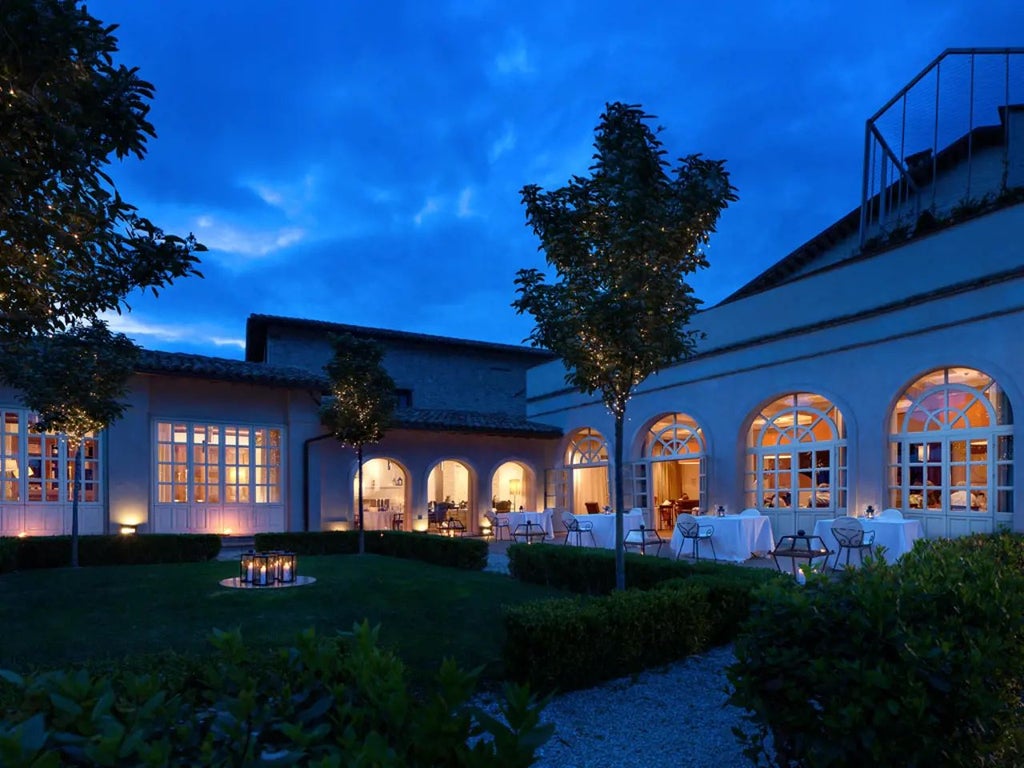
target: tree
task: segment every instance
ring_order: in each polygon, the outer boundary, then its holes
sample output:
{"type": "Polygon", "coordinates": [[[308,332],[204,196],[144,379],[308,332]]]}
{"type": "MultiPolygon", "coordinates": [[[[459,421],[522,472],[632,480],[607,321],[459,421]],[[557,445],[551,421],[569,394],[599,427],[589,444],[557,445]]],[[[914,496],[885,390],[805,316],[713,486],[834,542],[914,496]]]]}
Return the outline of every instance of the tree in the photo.
{"type": "Polygon", "coordinates": [[[0,355],[0,377],[19,390],[22,403],[37,414],[37,421],[30,427],[33,431],[65,434],[69,454],[74,453],[72,492],[72,541],[71,566],[77,568],[79,528],[78,512],[82,473],[82,446],[84,438],[105,428],[122,416],[128,405],[120,401],[128,390],[128,380],[134,371],[138,355],[138,348],[123,334],[112,334],[101,320],[89,325],[72,325],[65,331],[41,338],[16,352],[0,355]]]}
{"type": "Polygon", "coordinates": [[[113,29],[90,16],[78,0],[4,0],[0,21],[0,198],[0,335],[9,342],[63,330],[106,311],[120,311],[130,293],[138,288],[156,291],[180,276],[199,275],[195,253],[206,250],[192,238],[166,234],[121,198],[105,168],[112,158],[145,157],[147,140],[156,134],[147,117],[154,87],[138,77],[137,70],[112,63],[117,44],[113,29]]]}
{"type": "Polygon", "coordinates": [[[520,313],[531,313],[535,322],[528,341],[558,354],[567,369],[566,382],[587,394],[598,392],[615,421],[614,448],[617,589],[624,589],[623,510],[623,424],[628,400],[636,386],[657,371],[692,356],[700,334],[685,328],[700,303],[685,277],[709,265],[703,251],[721,213],[736,196],[722,161],[708,160],[699,155],[684,156],[670,172],[658,134],[644,122],[650,118],[638,105],[608,104],[596,130],[594,163],[589,177],[574,176],[567,185],[548,192],[529,184],[521,190],[527,221],[539,239],[548,265],[554,269],[558,280],[550,284],[538,269],[520,269],[515,282],[518,296],[512,306],[520,313]]]}
{"type": "Polygon", "coordinates": [[[357,457],[359,536],[359,554],[365,553],[363,502],[363,446],[380,442],[389,423],[396,404],[394,382],[382,365],[384,352],[379,345],[370,340],[359,339],[349,334],[341,334],[330,337],[335,354],[325,367],[330,382],[331,396],[320,408],[321,422],[340,443],[356,449],[357,457]]]}

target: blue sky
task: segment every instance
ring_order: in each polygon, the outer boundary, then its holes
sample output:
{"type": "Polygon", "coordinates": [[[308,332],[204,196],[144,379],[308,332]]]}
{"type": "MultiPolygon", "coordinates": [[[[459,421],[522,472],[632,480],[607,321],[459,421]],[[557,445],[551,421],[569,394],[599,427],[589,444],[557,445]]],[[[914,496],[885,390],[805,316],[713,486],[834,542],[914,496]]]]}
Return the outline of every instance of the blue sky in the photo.
{"type": "Polygon", "coordinates": [[[544,265],[518,196],[523,184],[557,187],[590,166],[593,130],[607,101],[641,103],[665,129],[660,135],[671,158],[695,152],[726,160],[741,199],[723,213],[708,254],[712,266],[692,280],[706,306],[716,303],[859,204],[865,120],[946,47],[1019,45],[1024,27],[1024,4],[1017,0],[937,2],[678,2],[661,4],[453,1],[393,3],[174,0],[90,0],[88,10],[106,23],[119,23],[120,62],[137,67],[157,89],[150,116],[158,133],[145,160],[116,164],[111,171],[123,196],[168,232],[193,233],[211,249],[203,257],[204,279],[181,280],[158,296],[132,296],[132,312],[110,321],[145,347],[242,358],[245,320],[250,313],[268,313],[520,344],[532,326],[510,308],[517,269],[544,265]]]}

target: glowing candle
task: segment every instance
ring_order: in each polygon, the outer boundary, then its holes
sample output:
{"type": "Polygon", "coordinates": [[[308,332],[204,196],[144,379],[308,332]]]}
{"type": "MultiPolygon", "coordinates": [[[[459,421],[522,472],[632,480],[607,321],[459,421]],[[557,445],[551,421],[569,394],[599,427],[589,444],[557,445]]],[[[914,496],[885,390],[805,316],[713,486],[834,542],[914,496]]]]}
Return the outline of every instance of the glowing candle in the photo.
{"type": "Polygon", "coordinates": [[[283,565],[283,581],[288,583],[291,579],[291,566],[289,562],[285,561],[283,565]]]}
{"type": "Polygon", "coordinates": [[[252,584],[254,572],[254,565],[251,559],[248,563],[247,572],[247,581],[252,584]]]}
{"type": "Polygon", "coordinates": [[[260,572],[260,585],[267,585],[267,570],[266,565],[261,565],[260,572]]]}

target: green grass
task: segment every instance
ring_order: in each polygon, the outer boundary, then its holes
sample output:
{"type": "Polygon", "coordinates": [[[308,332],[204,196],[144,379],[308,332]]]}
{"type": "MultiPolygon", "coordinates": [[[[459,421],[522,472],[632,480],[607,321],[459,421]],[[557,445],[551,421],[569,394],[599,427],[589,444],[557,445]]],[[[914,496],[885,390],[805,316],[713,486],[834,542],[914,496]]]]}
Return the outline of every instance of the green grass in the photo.
{"type": "Polygon", "coordinates": [[[395,649],[416,677],[432,674],[444,656],[453,656],[464,670],[484,665],[484,678],[500,676],[500,655],[504,634],[502,606],[566,593],[523,583],[498,574],[455,570],[396,558],[348,556],[301,557],[298,573],[318,579],[313,585],[266,591],[221,588],[219,580],[237,575],[237,562],[103,567],[30,571],[0,575],[0,668],[20,670],[63,667],[82,663],[103,664],[168,652],[192,655],[204,653],[212,628],[240,629],[245,642],[257,650],[291,643],[300,629],[314,626],[321,634],[347,630],[363,618],[381,626],[381,642],[395,649]]]}

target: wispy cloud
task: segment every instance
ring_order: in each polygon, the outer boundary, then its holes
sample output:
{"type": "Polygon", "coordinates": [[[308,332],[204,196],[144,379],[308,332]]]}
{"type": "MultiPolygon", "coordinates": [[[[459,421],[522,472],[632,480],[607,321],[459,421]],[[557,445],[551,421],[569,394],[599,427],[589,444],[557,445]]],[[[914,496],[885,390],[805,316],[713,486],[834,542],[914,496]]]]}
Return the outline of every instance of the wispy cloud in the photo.
{"type": "Polygon", "coordinates": [[[219,251],[254,258],[260,258],[298,243],[303,240],[306,234],[304,229],[297,227],[286,227],[275,230],[265,231],[240,227],[218,221],[211,215],[201,215],[195,221],[197,237],[212,251],[219,251]]]}
{"type": "Polygon", "coordinates": [[[430,217],[440,212],[442,207],[440,198],[431,196],[427,198],[424,204],[418,212],[413,216],[413,220],[416,226],[421,226],[426,218],[430,217]]]}
{"type": "Polygon", "coordinates": [[[460,193],[458,198],[456,214],[459,218],[469,218],[475,214],[472,204],[473,203],[474,191],[472,187],[465,187],[460,193]]]}
{"type": "Polygon", "coordinates": [[[151,322],[140,318],[129,312],[121,314],[114,312],[107,312],[100,315],[112,331],[124,334],[138,341],[141,336],[144,342],[172,343],[185,341],[200,344],[208,343],[220,347],[232,347],[244,350],[245,346],[244,338],[230,337],[211,333],[209,328],[199,324],[151,322]]]}
{"type": "Polygon", "coordinates": [[[509,47],[499,53],[494,59],[494,67],[497,72],[502,75],[531,74],[533,69],[525,42],[520,38],[513,41],[509,47]]]}
{"type": "Polygon", "coordinates": [[[488,153],[488,159],[490,163],[496,162],[499,158],[515,148],[517,139],[516,132],[511,124],[506,124],[502,135],[491,144],[488,153]]]}
{"type": "Polygon", "coordinates": [[[301,178],[290,180],[279,180],[253,179],[242,183],[258,195],[263,202],[281,211],[292,220],[299,219],[306,215],[311,205],[317,198],[317,174],[310,169],[301,178]]]}

